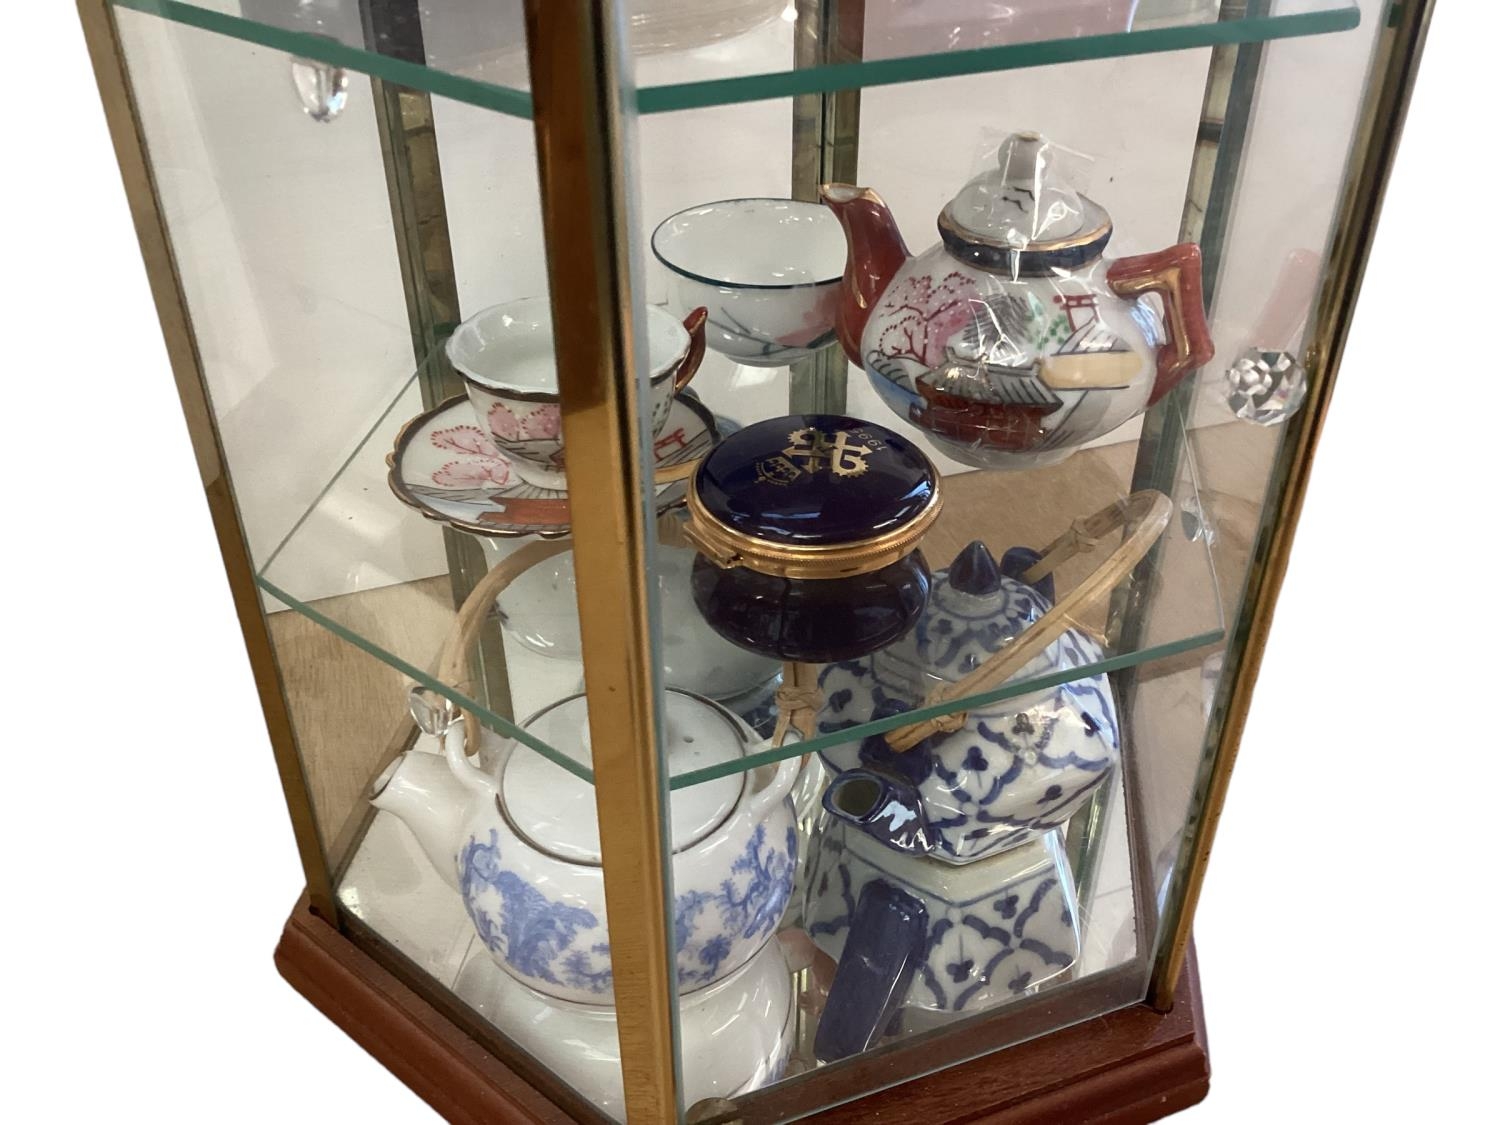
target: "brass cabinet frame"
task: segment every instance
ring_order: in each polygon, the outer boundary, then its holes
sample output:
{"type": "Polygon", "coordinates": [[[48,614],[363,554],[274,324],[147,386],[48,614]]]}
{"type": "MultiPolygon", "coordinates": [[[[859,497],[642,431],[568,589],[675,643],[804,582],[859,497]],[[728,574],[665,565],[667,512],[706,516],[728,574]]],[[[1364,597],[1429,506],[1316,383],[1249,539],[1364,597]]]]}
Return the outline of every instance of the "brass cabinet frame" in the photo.
{"type": "Polygon", "coordinates": [[[627,213],[630,159],[620,104],[621,81],[628,73],[614,0],[585,5],[526,0],[527,35],[553,323],[571,327],[555,336],[563,431],[568,446],[589,451],[590,487],[570,490],[570,514],[607,913],[611,919],[610,954],[616,1006],[636,1016],[618,1025],[627,1109],[632,1121],[674,1120],[677,1113],[676,991],[666,826],[667,779],[657,754],[660,739],[649,560],[654,544],[654,496],[643,459],[649,436],[639,409],[639,364],[631,286],[631,243],[627,213]]]}
{"type": "MultiPolygon", "coordinates": [[[[664,852],[665,779],[660,772],[648,568],[651,551],[637,391],[627,212],[627,115],[621,112],[622,47],[615,39],[617,0],[586,4],[527,0],[527,22],[551,292],[570,294],[566,316],[578,329],[558,339],[567,440],[596,449],[597,487],[582,492],[573,516],[600,818],[617,994],[633,1017],[620,1026],[627,1108],[632,1121],[671,1121],[677,1116],[668,872],[664,852]]],[[[1228,645],[1223,689],[1208,728],[1206,745],[1217,748],[1199,786],[1198,818],[1186,837],[1167,917],[1176,921],[1168,940],[1158,942],[1147,1002],[1168,1008],[1184,964],[1193,916],[1308,482],[1313,453],[1328,409],[1435,0],[1408,0],[1393,6],[1377,52],[1306,357],[1311,390],[1304,410],[1287,424],[1247,582],[1245,600],[1228,645]]],[[[77,0],[83,28],[282,782],[314,912],[349,929],[339,910],[235,499],[209,403],[202,365],[121,48],[111,0],[77,0]]],[[[857,91],[804,104],[800,128],[840,135],[859,112],[857,91]]],[[[808,400],[824,398],[830,378],[808,371],[808,400]]],[[[822,135],[824,155],[853,164],[855,149],[839,154],[822,135]]],[[[798,187],[804,194],[811,170],[798,167],[798,187]]],[[[799,8],[818,9],[820,0],[800,0],[799,8]]],[[[400,98],[392,95],[387,112],[400,112],[400,98]]]]}
{"type": "Polygon", "coordinates": [[[1206,744],[1219,747],[1195,795],[1199,818],[1186,834],[1172,899],[1163,915],[1178,919],[1170,940],[1160,943],[1146,1001],[1161,1010],[1169,1007],[1186,960],[1192,921],[1245,723],[1309,481],[1314,453],[1328,410],[1408,108],[1435,0],[1406,0],[1394,4],[1374,57],[1323,282],[1312,318],[1305,360],[1310,389],[1302,410],[1287,422],[1268,493],[1277,499],[1264,510],[1246,585],[1245,598],[1227,647],[1223,678],[1230,688],[1221,690],[1206,733],[1206,744]]]}
{"type": "Polygon", "coordinates": [[[325,854],[278,667],[254,577],[254,569],[210,404],[199,350],[128,73],[111,0],[77,0],[80,17],[174,377],[261,702],[313,909],[331,922],[337,917],[328,858],[325,854]]]}

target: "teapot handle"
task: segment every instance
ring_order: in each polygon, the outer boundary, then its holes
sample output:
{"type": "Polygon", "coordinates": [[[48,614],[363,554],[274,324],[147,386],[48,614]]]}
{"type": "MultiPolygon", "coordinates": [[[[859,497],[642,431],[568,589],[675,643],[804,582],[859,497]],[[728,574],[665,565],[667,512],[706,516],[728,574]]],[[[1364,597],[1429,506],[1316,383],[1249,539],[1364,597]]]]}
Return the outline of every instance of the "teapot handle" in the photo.
{"type": "Polygon", "coordinates": [[[745,805],[752,820],[761,820],[769,810],[789,795],[796,782],[803,765],[803,757],[794,755],[778,762],[774,773],[765,786],[751,795],[745,805]]]}
{"type": "Polygon", "coordinates": [[[1157,350],[1157,374],[1147,405],[1153,404],[1175,387],[1189,371],[1206,364],[1215,353],[1203,305],[1201,251],[1195,243],[1182,243],[1160,251],[1118,259],[1110,265],[1106,281],[1118,297],[1131,298],[1154,291],[1161,296],[1165,308],[1168,338],[1157,350]]]}
{"type": "Polygon", "coordinates": [[[821,1062],[831,1062],[863,1052],[879,1040],[904,1002],[926,946],[929,916],[922,900],[879,877],[866,884],[849,919],[849,930],[814,1038],[814,1054],[821,1062]]]}
{"type": "MultiPolygon", "coordinates": [[[[1081,521],[1045,549],[1040,560],[1022,575],[1027,585],[1033,585],[1079,551],[1091,549],[1096,539],[1119,527],[1130,527],[1122,544],[1089,575],[1013,641],[962,679],[932,690],[921,706],[932,707],[999,687],[1077,622],[1076,615],[1122,580],[1150,550],[1170,522],[1173,504],[1163,493],[1143,489],[1081,521]]],[[[903,753],[934,734],[954,732],[965,724],[968,713],[959,711],[886,732],[884,739],[892,750],[903,753]]]]}
{"type": "MultiPolygon", "coordinates": [[[[469,686],[468,655],[499,594],[526,570],[572,547],[570,537],[527,543],[505,559],[478,581],[460,608],[440,656],[437,671],[438,682],[463,691],[469,686]]],[[[481,744],[481,726],[474,713],[464,709],[463,720],[467,746],[477,752],[481,744]]]]}

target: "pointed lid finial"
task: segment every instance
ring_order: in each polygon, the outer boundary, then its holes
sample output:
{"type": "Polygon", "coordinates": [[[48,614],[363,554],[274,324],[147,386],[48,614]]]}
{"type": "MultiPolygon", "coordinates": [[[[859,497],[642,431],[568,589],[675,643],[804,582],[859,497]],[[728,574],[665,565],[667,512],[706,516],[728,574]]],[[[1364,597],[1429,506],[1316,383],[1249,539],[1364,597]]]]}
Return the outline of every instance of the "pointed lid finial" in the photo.
{"type": "Polygon", "coordinates": [[[961,550],[948,569],[948,583],[951,588],[975,596],[987,596],[995,593],[1003,587],[1000,567],[983,542],[976,539],[961,550]]]}

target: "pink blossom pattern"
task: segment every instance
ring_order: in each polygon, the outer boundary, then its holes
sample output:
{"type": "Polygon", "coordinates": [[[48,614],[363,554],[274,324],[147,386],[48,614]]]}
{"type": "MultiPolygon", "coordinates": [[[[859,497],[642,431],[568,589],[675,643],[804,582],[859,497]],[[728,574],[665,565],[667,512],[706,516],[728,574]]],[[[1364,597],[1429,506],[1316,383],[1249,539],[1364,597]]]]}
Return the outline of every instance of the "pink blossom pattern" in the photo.
{"type": "Polygon", "coordinates": [[[496,401],[487,413],[487,423],[494,438],[501,442],[517,442],[529,440],[545,440],[558,438],[560,431],[560,407],[555,404],[546,404],[525,413],[517,413],[504,403],[496,401]]]}
{"type": "Polygon", "coordinates": [[[487,421],[491,434],[501,440],[512,441],[519,440],[522,435],[522,422],[504,403],[495,402],[488,412],[487,421]]]}
{"type": "Polygon", "coordinates": [[[549,404],[532,411],[523,418],[522,425],[526,437],[537,439],[557,438],[560,433],[560,407],[555,404],[549,404]]]}
{"type": "Polygon", "coordinates": [[[888,357],[912,359],[930,370],[944,361],[947,342],[963,329],[972,316],[971,302],[981,299],[979,291],[967,275],[954,271],[935,284],[932,278],[924,275],[908,277],[884,296],[881,313],[888,319],[877,341],[877,350],[888,357]]]}
{"type": "Polygon", "coordinates": [[[491,440],[475,425],[460,425],[449,428],[435,431],[431,435],[432,443],[439,449],[494,458],[499,456],[499,452],[491,440]]]}
{"type": "Polygon", "coordinates": [[[433,483],[443,487],[458,488],[484,488],[502,486],[508,483],[510,478],[510,469],[508,463],[499,458],[487,457],[480,460],[448,462],[432,474],[433,483]]]}

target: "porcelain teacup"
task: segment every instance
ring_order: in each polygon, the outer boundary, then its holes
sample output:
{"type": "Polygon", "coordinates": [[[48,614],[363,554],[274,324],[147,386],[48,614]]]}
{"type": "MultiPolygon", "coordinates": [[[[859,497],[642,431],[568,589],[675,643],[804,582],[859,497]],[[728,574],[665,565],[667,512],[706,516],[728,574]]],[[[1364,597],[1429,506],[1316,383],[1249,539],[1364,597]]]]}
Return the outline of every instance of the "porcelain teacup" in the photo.
{"type": "Polygon", "coordinates": [[[833,342],[835,317],[846,253],[836,217],[819,205],[790,199],[748,198],[701,204],[668,217],[653,232],[651,243],[655,256],[670,271],[669,306],[679,312],[702,305],[708,309],[708,346],[744,365],[778,367],[800,360],[833,342]]]}
{"type": "MultiPolygon", "coordinates": [[[[446,342],[447,357],[462,378],[479,425],[525,482],[547,489],[563,490],[567,488],[551,308],[547,297],[529,297],[485,309],[464,321],[446,342]]],[[[658,436],[665,427],[675,395],[689,383],[702,359],[705,309],[694,309],[682,322],[662,308],[648,305],[646,319],[650,372],[652,433],[658,436]]]]}

